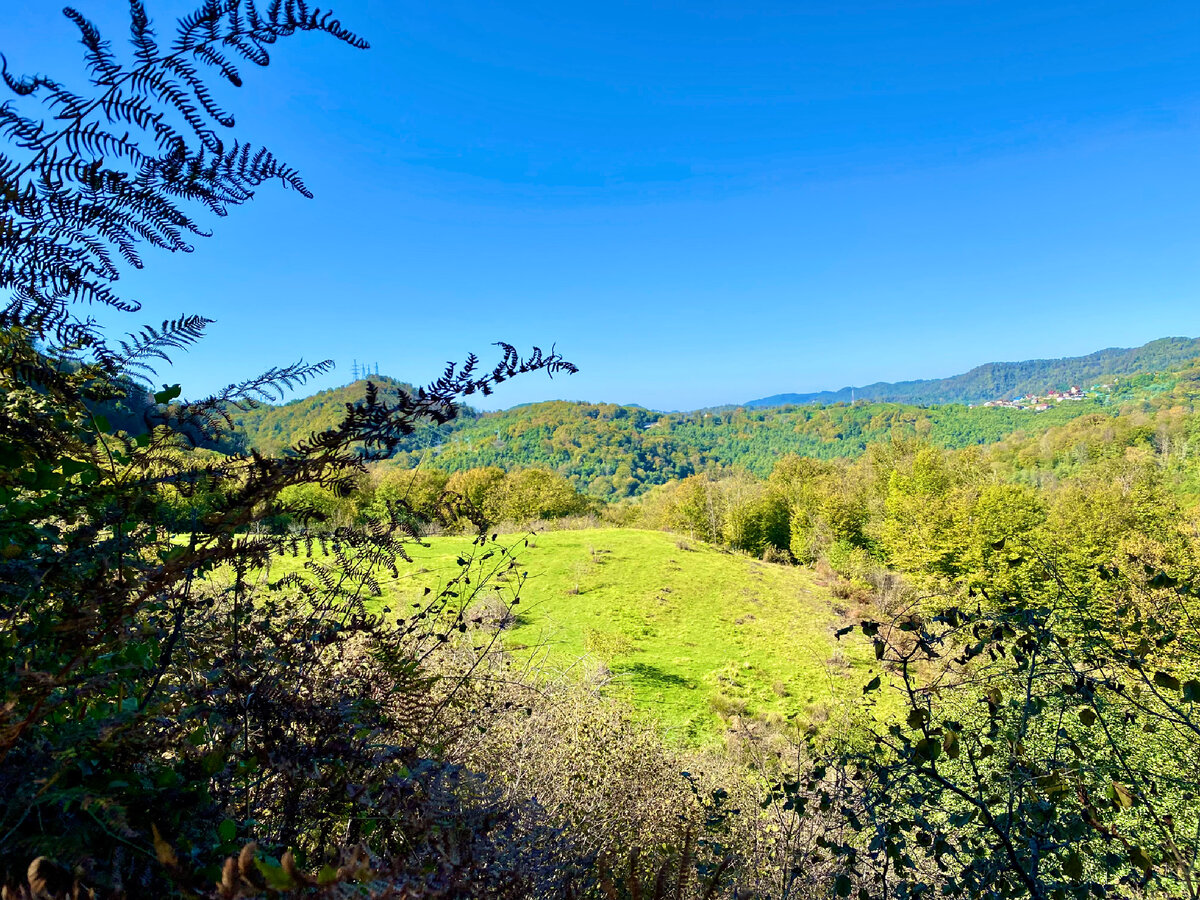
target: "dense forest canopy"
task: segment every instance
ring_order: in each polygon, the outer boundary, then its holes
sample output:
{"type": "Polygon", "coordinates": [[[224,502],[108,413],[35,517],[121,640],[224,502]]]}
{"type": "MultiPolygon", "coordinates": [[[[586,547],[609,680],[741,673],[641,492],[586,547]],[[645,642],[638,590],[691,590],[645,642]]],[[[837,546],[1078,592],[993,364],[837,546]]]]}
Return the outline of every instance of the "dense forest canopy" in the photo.
{"type": "MultiPolygon", "coordinates": [[[[1003,408],[969,408],[957,403],[929,406],[868,402],[753,408],[723,408],[680,413],[661,413],[634,406],[557,401],[529,404],[499,412],[479,413],[466,408],[447,426],[421,428],[403,443],[395,458],[400,466],[424,465],[450,472],[489,466],[550,468],[568,478],[582,492],[602,500],[640,495],[654,485],[723,467],[741,468],[761,476],[768,475],[780,455],[791,453],[823,459],[860,456],[872,442],[918,437],[950,449],[995,443],[1011,435],[1037,435],[1086,414],[1116,415],[1130,402],[1166,402],[1154,399],[1171,393],[1180,377],[1177,372],[1151,372],[1119,377],[1107,389],[1087,392],[1083,398],[1058,402],[1043,411],[1003,408]]],[[[363,395],[366,382],[358,382],[280,406],[265,406],[237,417],[237,435],[248,445],[268,454],[277,451],[332,423],[347,401],[363,395]]],[[[384,393],[399,384],[390,378],[378,379],[384,393]]]]}

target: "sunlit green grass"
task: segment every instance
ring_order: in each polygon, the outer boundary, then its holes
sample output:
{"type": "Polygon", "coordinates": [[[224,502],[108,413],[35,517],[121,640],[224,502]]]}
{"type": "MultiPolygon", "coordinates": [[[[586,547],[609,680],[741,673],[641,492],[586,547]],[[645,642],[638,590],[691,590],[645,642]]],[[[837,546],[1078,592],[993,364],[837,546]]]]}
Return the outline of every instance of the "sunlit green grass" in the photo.
{"type": "MultiPolygon", "coordinates": [[[[651,714],[668,732],[690,743],[719,735],[731,717],[789,718],[803,724],[862,701],[862,685],[870,679],[874,657],[860,639],[835,640],[834,631],[847,621],[836,613],[836,602],[807,569],[759,562],[660,532],[626,529],[541,532],[525,548],[518,537],[500,539],[501,544],[517,543],[519,570],[527,572],[514,626],[504,632],[504,646],[533,659],[550,674],[606,666],[615,677],[607,690],[651,714]]],[[[377,603],[400,611],[421,600],[425,587],[437,588],[458,573],[457,559],[473,551],[469,538],[435,537],[410,550],[414,563],[401,566],[399,579],[388,581],[377,603]]]]}

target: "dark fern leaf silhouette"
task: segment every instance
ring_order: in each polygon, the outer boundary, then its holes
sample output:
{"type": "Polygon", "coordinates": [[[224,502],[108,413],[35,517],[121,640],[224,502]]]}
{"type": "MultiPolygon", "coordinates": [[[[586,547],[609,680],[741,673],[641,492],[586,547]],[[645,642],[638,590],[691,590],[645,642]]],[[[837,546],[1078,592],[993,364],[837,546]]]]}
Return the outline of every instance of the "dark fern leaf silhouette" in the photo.
{"type": "Polygon", "coordinates": [[[121,273],[116,260],[139,269],[143,264],[141,245],[190,253],[193,239],[207,234],[187,207],[196,203],[218,217],[252,198],[256,188],[273,180],[311,197],[298,173],[263,147],[222,139],[219,132],[234,127],[234,117],[218,105],[201,74],[207,71],[236,86],[243,80],[230,54],[261,67],[271,62],[266,47],[298,32],[322,32],[358,49],[368,44],[327,13],[290,0],[260,8],[251,0],[213,0],[180,21],[168,49],[158,42],[143,2],[130,0],[132,61],[122,61],[92,23],[72,7],[63,12],[78,30],[95,91],[83,96],[48,76],[20,77],[9,70],[7,59],[0,55],[0,77],[15,98],[0,104],[0,136],[14,148],[0,158],[0,290],[10,295],[0,316],[0,327],[25,322],[34,310],[51,313],[45,320],[63,326],[74,304],[98,304],[132,312],[139,305],[115,290],[121,273]],[[39,101],[47,113],[41,116],[26,108],[39,101]]]}

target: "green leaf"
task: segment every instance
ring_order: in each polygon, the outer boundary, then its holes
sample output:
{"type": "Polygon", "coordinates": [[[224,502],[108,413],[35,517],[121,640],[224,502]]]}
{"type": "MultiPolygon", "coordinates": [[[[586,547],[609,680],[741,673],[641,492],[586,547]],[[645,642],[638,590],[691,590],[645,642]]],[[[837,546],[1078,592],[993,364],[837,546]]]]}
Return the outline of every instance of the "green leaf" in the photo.
{"type": "Polygon", "coordinates": [[[1086,708],[1079,709],[1078,716],[1083,725],[1090,728],[1095,724],[1097,718],[1095,712],[1090,708],[1086,708]]]}
{"type": "Polygon", "coordinates": [[[237,835],[237,825],[232,819],[225,819],[219,825],[217,829],[217,833],[220,840],[224,843],[229,843],[233,842],[237,835]]]}
{"type": "Polygon", "coordinates": [[[205,754],[201,759],[201,766],[206,775],[213,775],[220,771],[224,766],[226,761],[226,753],[219,749],[205,754]]]}
{"type": "Polygon", "coordinates": [[[940,754],[941,750],[941,744],[937,740],[930,738],[924,738],[916,743],[915,750],[917,755],[927,760],[932,761],[936,760],[940,754]]]}
{"type": "Polygon", "coordinates": [[[863,689],[863,693],[864,695],[879,689],[881,685],[881,680],[880,676],[875,676],[863,689]]]}
{"type": "Polygon", "coordinates": [[[296,886],[291,877],[282,867],[271,861],[260,859],[255,859],[255,866],[263,877],[268,888],[278,891],[287,891],[296,886]]]}
{"type": "Polygon", "coordinates": [[[1196,702],[1200,701],[1200,680],[1192,679],[1182,684],[1182,689],[1183,699],[1188,702],[1196,702]]]}
{"type": "Polygon", "coordinates": [[[1062,865],[1062,871],[1065,877],[1075,882],[1081,881],[1083,877],[1083,863],[1082,858],[1077,851],[1073,850],[1068,853],[1062,865]]]}
{"type": "Polygon", "coordinates": [[[64,476],[70,477],[81,473],[95,467],[90,462],[64,458],[61,462],[61,469],[64,476]]]}
{"type": "Polygon", "coordinates": [[[154,400],[156,404],[166,404],[177,398],[181,395],[181,387],[179,384],[169,385],[164,385],[164,390],[154,393],[154,400]]]}
{"type": "Polygon", "coordinates": [[[908,713],[907,722],[910,728],[915,729],[920,729],[925,723],[927,718],[927,714],[924,710],[918,709],[913,709],[908,713]]]}
{"type": "Polygon", "coordinates": [[[960,746],[958,733],[948,730],[944,736],[942,744],[943,750],[950,759],[957,759],[960,754],[960,746]]]}
{"type": "Polygon", "coordinates": [[[1153,863],[1149,856],[1143,848],[1135,846],[1130,848],[1129,854],[1131,862],[1136,866],[1148,874],[1153,868],[1153,863]]]}
{"type": "Polygon", "coordinates": [[[836,896],[841,897],[848,897],[852,889],[852,884],[850,878],[844,874],[838,874],[835,879],[834,888],[836,896]]]}
{"type": "Polygon", "coordinates": [[[1112,786],[1115,802],[1123,809],[1129,809],[1134,803],[1134,798],[1131,792],[1123,785],[1119,782],[1113,781],[1112,786]]]}
{"type": "Polygon", "coordinates": [[[1150,586],[1155,588],[1174,587],[1178,584],[1177,580],[1160,571],[1151,578],[1149,582],[1150,586]]]}

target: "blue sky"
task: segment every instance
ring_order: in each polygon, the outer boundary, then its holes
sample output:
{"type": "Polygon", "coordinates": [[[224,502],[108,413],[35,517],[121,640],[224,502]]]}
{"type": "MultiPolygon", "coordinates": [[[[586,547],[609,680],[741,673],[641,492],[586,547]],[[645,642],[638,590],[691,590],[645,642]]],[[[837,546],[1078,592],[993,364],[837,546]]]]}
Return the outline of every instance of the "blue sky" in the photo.
{"type": "MultiPolygon", "coordinates": [[[[219,320],[210,337],[165,374],[192,395],[292,359],[335,358],[340,369],[318,386],[347,382],[354,357],[399,377],[423,381],[472,349],[487,358],[492,340],[556,346],[583,369],[569,380],[532,376],[506,384],[492,406],[555,398],[634,402],[658,408],[687,408],[869,382],[950,375],[991,360],[1066,356],[1200,330],[1200,3],[1097,2],[554,3],[350,2],[333,4],[338,16],[373,42],[363,53],[314,37],[281,43],[271,69],[248,72],[246,88],[222,92],[239,118],[236,134],[267,145],[301,169],[317,199],[266,189],[187,256],[155,255],[123,284],[146,308],[125,327],[194,310],[219,320]]],[[[15,71],[81,77],[71,25],[46,0],[7,0],[0,10],[0,46],[15,71]]],[[[126,32],[120,0],[80,0],[78,6],[118,42],[126,32]]],[[[150,12],[163,27],[191,3],[149,0],[150,12]]]]}

